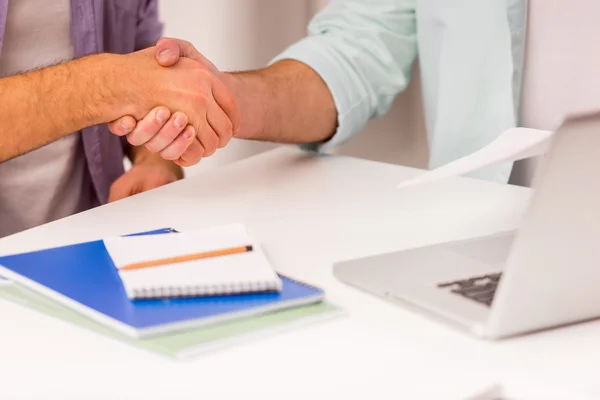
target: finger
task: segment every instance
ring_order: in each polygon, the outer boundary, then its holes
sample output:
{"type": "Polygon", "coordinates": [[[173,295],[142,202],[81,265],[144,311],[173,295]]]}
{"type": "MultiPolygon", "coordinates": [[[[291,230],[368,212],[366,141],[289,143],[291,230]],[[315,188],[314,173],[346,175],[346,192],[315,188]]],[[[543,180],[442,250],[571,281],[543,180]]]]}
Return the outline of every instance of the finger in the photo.
{"type": "MultiPolygon", "coordinates": [[[[161,157],[166,160],[174,161],[179,159],[191,146],[196,139],[196,133],[194,128],[189,124],[182,133],[173,141],[160,152],[161,157]]],[[[198,157],[197,163],[202,155],[201,153],[198,157]]]]}
{"type": "Polygon", "coordinates": [[[198,139],[194,137],[194,141],[192,143],[179,159],[173,161],[178,165],[182,167],[188,167],[197,164],[202,158],[204,153],[204,149],[198,139]]]}
{"type": "MultiPolygon", "coordinates": [[[[153,136],[145,145],[146,149],[152,152],[157,153],[162,151],[168,146],[177,138],[179,134],[183,132],[188,123],[188,118],[186,114],[176,111],[158,133],[153,136]]],[[[178,155],[175,159],[179,157],[178,155]]]]}
{"type": "Polygon", "coordinates": [[[124,136],[130,133],[136,127],[137,121],[134,117],[130,116],[124,116],[108,124],[109,130],[114,134],[120,136],[124,136]]]}
{"type": "Polygon", "coordinates": [[[162,128],[168,120],[170,116],[170,112],[168,108],[162,106],[158,106],[148,113],[142,120],[138,122],[136,126],[131,133],[127,135],[127,139],[130,144],[134,146],[140,146],[144,144],[154,137],[162,128]]]}
{"type": "Polygon", "coordinates": [[[235,137],[240,128],[240,119],[241,119],[238,102],[235,96],[228,86],[218,78],[213,80],[212,93],[214,99],[228,117],[231,122],[233,135],[235,137]]]}
{"type": "Polygon", "coordinates": [[[232,138],[233,132],[233,126],[231,121],[220,107],[213,105],[213,107],[210,107],[207,113],[207,120],[213,130],[218,136],[219,140],[218,148],[222,148],[226,146],[232,138]]]}
{"type": "Polygon", "coordinates": [[[191,59],[201,63],[215,73],[218,71],[214,64],[205,57],[189,42],[184,40],[173,38],[161,38],[156,45],[156,57],[159,64],[165,67],[171,66],[177,63],[181,57],[183,57],[191,59]]]}
{"type": "Polygon", "coordinates": [[[219,138],[218,136],[210,125],[211,124],[206,123],[203,128],[198,131],[196,135],[202,145],[204,152],[203,157],[208,157],[215,153],[219,145],[219,138]]]}

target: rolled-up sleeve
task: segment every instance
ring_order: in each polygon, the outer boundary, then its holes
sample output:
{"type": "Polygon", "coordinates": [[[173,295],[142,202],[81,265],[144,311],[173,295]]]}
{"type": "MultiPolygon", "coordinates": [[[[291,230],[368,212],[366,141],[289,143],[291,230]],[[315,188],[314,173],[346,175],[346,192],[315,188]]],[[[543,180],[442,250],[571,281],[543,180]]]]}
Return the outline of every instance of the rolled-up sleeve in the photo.
{"type": "Polygon", "coordinates": [[[360,131],[370,119],[386,113],[390,108],[395,97],[408,85],[412,66],[417,54],[416,33],[415,0],[334,0],[309,23],[309,36],[290,47],[274,59],[272,63],[285,59],[293,59],[308,65],[318,73],[327,85],[332,94],[338,114],[338,125],[336,133],[328,142],[309,145],[313,150],[326,151],[342,143],[360,131]]]}

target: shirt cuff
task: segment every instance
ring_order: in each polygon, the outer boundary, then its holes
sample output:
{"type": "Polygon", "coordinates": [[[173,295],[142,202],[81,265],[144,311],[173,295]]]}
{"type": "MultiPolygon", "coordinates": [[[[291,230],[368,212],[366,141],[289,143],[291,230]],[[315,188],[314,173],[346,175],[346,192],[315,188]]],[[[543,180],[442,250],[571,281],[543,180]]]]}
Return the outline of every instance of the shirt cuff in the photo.
{"type": "Polygon", "coordinates": [[[291,59],[304,63],[317,72],[328,87],[332,95],[337,111],[337,129],[333,136],[326,142],[313,143],[302,145],[305,149],[322,152],[327,152],[346,141],[362,130],[370,118],[368,100],[362,96],[353,82],[357,79],[352,76],[342,57],[329,42],[326,36],[312,36],[303,39],[290,47],[272,60],[270,64],[286,59],[291,59]]]}

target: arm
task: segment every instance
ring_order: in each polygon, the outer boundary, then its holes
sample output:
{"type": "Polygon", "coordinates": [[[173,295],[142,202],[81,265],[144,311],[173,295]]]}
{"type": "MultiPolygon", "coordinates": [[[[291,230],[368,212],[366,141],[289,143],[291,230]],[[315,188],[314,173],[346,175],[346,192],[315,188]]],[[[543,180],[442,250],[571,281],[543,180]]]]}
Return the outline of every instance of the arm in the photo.
{"type": "Polygon", "coordinates": [[[156,48],[149,49],[126,55],[103,54],[86,57],[78,60],[37,71],[11,77],[0,80],[0,162],[30,151],[90,125],[105,123],[127,114],[139,120],[161,102],[170,110],[179,110],[186,115],[187,137],[192,137],[195,132],[203,131],[208,124],[207,117],[220,121],[227,118],[223,110],[216,105],[215,97],[224,104],[234,104],[233,96],[215,80],[207,68],[190,59],[171,68],[162,68],[155,61],[156,48]],[[218,92],[218,96],[213,96],[213,92],[218,92]]]}
{"type": "Polygon", "coordinates": [[[332,136],[337,126],[337,117],[336,106],[327,85],[315,71],[305,64],[292,60],[283,60],[265,69],[257,71],[227,74],[223,74],[223,79],[232,89],[238,100],[241,112],[240,130],[234,135],[239,138],[289,143],[323,142],[332,136]]]}
{"type": "Polygon", "coordinates": [[[115,82],[114,76],[107,74],[105,67],[113,56],[105,55],[97,55],[21,75],[0,79],[0,142],[0,162],[4,161],[42,146],[85,127],[108,121],[119,113],[110,111],[116,108],[113,89],[115,82]]]}
{"type": "Polygon", "coordinates": [[[313,19],[309,26],[309,36],[289,48],[276,58],[271,66],[262,71],[237,76],[237,83],[234,87],[242,107],[242,115],[248,116],[242,122],[241,137],[300,143],[313,143],[322,150],[328,149],[346,140],[361,130],[371,118],[385,114],[389,109],[396,95],[407,87],[410,77],[410,71],[416,55],[416,37],[415,0],[371,0],[367,7],[362,0],[335,0],[313,19]],[[267,110],[260,125],[248,121],[254,113],[260,114],[260,106],[267,110]],[[255,81],[260,81],[263,86],[253,93],[255,81]],[[330,93],[325,95],[325,86],[330,93]],[[272,94],[277,89],[278,95],[272,94]]]}
{"type": "MultiPolygon", "coordinates": [[[[271,66],[262,70],[218,75],[234,91],[241,110],[240,129],[235,131],[235,137],[293,143],[312,143],[323,151],[346,140],[362,129],[369,119],[386,113],[397,94],[406,88],[416,53],[416,35],[415,0],[372,0],[367,7],[362,0],[338,0],[332,2],[326,9],[314,18],[309,27],[310,35],[278,56],[271,66]]],[[[188,57],[200,62],[206,59],[188,43],[168,38],[157,43],[159,63],[164,66],[172,65],[181,57],[188,57]]]]}

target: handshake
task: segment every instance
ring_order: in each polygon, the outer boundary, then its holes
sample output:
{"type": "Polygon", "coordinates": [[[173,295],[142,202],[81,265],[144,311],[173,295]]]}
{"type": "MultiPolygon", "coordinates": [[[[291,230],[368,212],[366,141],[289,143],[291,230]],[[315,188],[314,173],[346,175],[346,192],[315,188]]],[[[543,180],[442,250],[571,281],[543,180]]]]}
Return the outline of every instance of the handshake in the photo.
{"type": "Polygon", "coordinates": [[[164,38],[159,41],[156,46],[124,56],[128,58],[124,67],[130,72],[134,90],[125,90],[119,91],[124,97],[119,100],[119,106],[115,108],[124,115],[108,124],[110,131],[119,136],[125,136],[132,146],[143,146],[152,153],[159,153],[163,159],[170,160],[183,167],[194,165],[204,157],[212,155],[217,149],[226,146],[239,130],[240,124],[240,109],[235,95],[230,87],[224,82],[225,74],[220,73],[214,65],[197,51],[190,43],[182,40],[164,38]]]}

